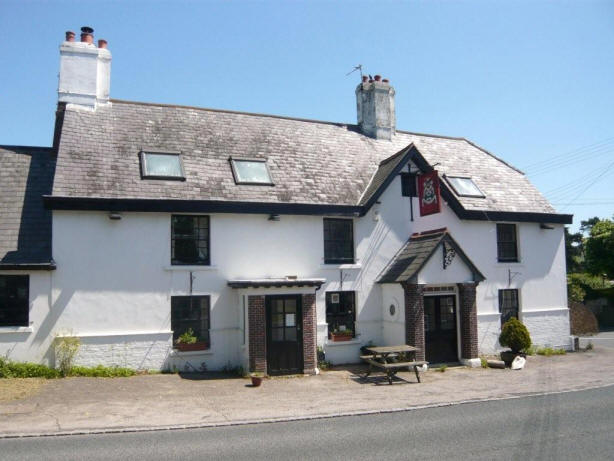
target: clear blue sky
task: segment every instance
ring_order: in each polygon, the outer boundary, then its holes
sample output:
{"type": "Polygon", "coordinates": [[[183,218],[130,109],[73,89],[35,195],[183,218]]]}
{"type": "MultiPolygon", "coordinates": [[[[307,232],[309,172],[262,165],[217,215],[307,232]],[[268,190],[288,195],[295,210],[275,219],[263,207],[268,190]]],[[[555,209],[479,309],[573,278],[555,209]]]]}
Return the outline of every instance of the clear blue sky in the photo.
{"type": "Polygon", "coordinates": [[[367,73],[387,76],[396,89],[397,127],[404,130],[467,137],[528,173],[530,178],[561,212],[574,213],[574,227],[589,216],[613,217],[614,205],[614,1],[389,1],[181,2],[28,1],[0,0],[0,144],[51,145],[59,59],[58,47],[66,30],[88,25],[95,29],[95,37],[107,39],[113,56],[111,94],[114,98],[209,107],[356,123],[354,89],[359,75],[344,75],[360,62],[367,73]]]}

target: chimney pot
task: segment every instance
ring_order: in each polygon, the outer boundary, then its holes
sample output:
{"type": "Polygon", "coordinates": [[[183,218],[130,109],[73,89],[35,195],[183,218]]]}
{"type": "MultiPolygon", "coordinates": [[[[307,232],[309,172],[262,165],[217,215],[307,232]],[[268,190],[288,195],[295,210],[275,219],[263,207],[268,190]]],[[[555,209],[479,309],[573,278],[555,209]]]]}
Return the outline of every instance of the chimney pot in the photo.
{"type": "Polygon", "coordinates": [[[86,26],[82,27],[81,28],[81,42],[84,42],[89,44],[93,44],[94,39],[93,35],[94,29],[90,27],[86,26]]]}
{"type": "Polygon", "coordinates": [[[103,39],[99,39],[98,42],[98,48],[106,49],[107,47],[108,42],[107,41],[103,39]]]}
{"type": "Polygon", "coordinates": [[[375,75],[374,79],[376,80],[374,81],[380,81],[381,79],[381,75],[375,75]]]}
{"type": "Polygon", "coordinates": [[[69,42],[74,42],[75,40],[75,32],[71,31],[66,31],[65,36],[66,36],[65,40],[69,42]]]}
{"type": "Polygon", "coordinates": [[[368,81],[368,76],[364,75],[362,77],[362,82],[365,83],[368,81]]]}
{"type": "Polygon", "coordinates": [[[389,83],[389,79],[383,79],[382,82],[385,83],[389,83]]]}

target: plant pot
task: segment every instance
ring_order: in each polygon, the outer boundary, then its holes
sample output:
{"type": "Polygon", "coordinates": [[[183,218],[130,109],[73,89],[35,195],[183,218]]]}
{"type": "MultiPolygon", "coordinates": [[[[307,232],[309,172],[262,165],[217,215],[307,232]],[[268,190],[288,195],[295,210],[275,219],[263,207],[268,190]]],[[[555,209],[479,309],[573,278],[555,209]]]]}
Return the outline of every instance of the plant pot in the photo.
{"type": "Polygon", "coordinates": [[[500,353],[501,360],[505,362],[506,367],[511,367],[511,365],[513,361],[517,356],[521,356],[526,357],[526,355],[522,353],[518,352],[508,351],[504,351],[500,353]]]}
{"type": "Polygon", "coordinates": [[[205,350],[209,348],[209,347],[208,343],[201,341],[200,342],[190,343],[176,343],[174,347],[177,350],[183,352],[194,351],[205,350]]]}
{"type": "Polygon", "coordinates": [[[258,387],[261,385],[262,381],[263,378],[259,376],[251,376],[251,380],[253,388],[254,387],[258,387]]]}
{"type": "Polygon", "coordinates": [[[348,341],[352,340],[353,339],[352,335],[346,334],[339,334],[331,333],[331,339],[333,342],[348,341]]]}

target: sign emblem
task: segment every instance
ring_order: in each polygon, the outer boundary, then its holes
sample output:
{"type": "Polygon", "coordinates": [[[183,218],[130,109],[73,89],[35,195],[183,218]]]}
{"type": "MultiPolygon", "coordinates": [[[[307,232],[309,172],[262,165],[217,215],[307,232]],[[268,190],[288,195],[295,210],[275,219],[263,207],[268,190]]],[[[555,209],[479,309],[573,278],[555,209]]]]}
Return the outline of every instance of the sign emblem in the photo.
{"type": "Polygon", "coordinates": [[[424,174],[418,177],[419,200],[420,210],[420,215],[424,216],[441,212],[440,211],[440,190],[438,174],[436,170],[433,170],[432,172],[424,174]]]}

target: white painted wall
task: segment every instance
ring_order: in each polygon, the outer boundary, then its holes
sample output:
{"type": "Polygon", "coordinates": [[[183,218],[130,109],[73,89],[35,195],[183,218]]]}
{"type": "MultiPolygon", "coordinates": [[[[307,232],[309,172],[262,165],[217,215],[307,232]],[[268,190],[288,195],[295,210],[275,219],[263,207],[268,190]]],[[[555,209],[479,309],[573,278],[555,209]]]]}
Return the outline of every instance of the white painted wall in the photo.
{"type": "Polygon", "coordinates": [[[382,287],[382,310],[383,328],[382,345],[393,345],[404,344],[406,340],[405,325],[405,314],[404,291],[400,284],[384,284],[382,287]],[[394,316],[390,312],[390,306],[394,306],[394,316]]]}
{"type": "MultiPolygon", "coordinates": [[[[124,364],[140,368],[173,367],[180,370],[205,366],[209,369],[240,365],[247,369],[248,354],[242,298],[248,292],[230,289],[226,284],[229,279],[295,276],[325,278],[327,282],[316,292],[318,343],[325,348],[327,360],[342,363],[357,361],[360,347],[370,341],[377,344],[404,343],[402,288],[396,286],[375,284],[381,271],[413,232],[445,227],[487,279],[478,286],[477,298],[480,351],[486,353],[496,350],[499,331],[498,290],[502,288],[520,288],[522,317],[537,342],[565,345],[569,338],[565,277],[563,226],[555,226],[555,230],[541,230],[536,223],[518,223],[521,263],[501,264],[496,261],[496,226],[494,222],[460,221],[445,204],[441,214],[420,218],[416,200],[414,204],[415,221],[410,223],[408,199],[401,196],[400,181],[397,177],[366,216],[354,219],[356,264],[349,266],[323,265],[323,220],[321,216],[281,216],[280,222],[269,221],[266,215],[210,214],[211,242],[211,267],[170,266],[170,213],[124,213],[120,221],[109,220],[106,212],[53,212],[53,253],[58,269],[51,273],[32,273],[30,287],[32,332],[0,332],[0,353],[7,353],[17,360],[54,361],[49,339],[57,333],[72,333],[82,338],[83,345],[78,360],[85,364],[124,364]],[[189,294],[190,270],[194,274],[193,294],[211,296],[211,349],[205,352],[176,353],[171,350],[170,296],[189,294]],[[325,291],[352,290],[356,292],[356,340],[342,345],[328,342],[325,309],[325,291]],[[388,309],[393,300],[399,303],[396,318],[389,318],[388,309]]],[[[441,269],[441,255],[435,255],[421,274],[423,283],[454,283],[467,280],[471,277],[458,255],[444,273],[441,269]]]]}

